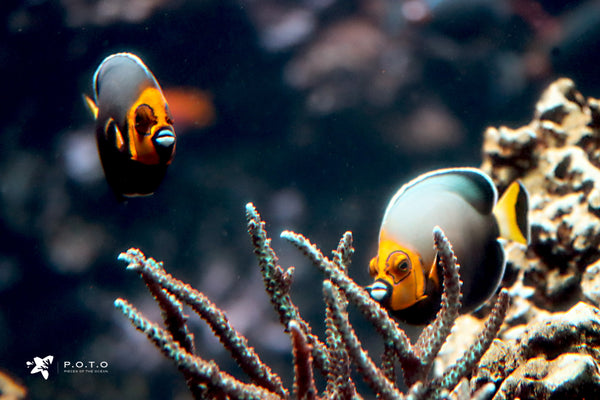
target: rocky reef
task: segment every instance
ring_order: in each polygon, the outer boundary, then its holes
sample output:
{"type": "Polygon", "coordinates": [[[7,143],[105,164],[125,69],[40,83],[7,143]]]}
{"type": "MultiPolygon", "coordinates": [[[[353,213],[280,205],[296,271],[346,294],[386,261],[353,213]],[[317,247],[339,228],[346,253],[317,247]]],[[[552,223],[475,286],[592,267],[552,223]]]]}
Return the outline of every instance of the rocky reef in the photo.
{"type": "Polygon", "coordinates": [[[505,327],[481,362],[472,382],[474,388],[492,381],[498,389],[494,399],[514,399],[595,398],[600,394],[599,352],[600,348],[600,311],[596,308],[600,303],[600,185],[600,116],[598,99],[584,98],[570,79],[559,79],[550,85],[537,104],[532,122],[518,129],[490,128],[485,132],[483,169],[491,176],[502,191],[514,179],[520,179],[530,192],[531,245],[527,248],[511,243],[507,244],[508,263],[505,281],[512,299],[505,327]]]}

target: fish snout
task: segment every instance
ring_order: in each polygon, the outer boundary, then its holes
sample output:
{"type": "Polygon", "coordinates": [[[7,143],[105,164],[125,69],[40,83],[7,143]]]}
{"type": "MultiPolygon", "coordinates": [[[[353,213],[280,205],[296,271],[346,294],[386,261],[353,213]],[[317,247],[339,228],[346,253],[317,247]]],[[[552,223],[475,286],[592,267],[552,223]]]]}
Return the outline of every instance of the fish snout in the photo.
{"type": "Polygon", "coordinates": [[[156,144],[157,145],[164,148],[172,147],[175,143],[176,140],[175,133],[169,129],[161,129],[156,135],[154,140],[156,144]]]}
{"type": "Polygon", "coordinates": [[[153,140],[157,152],[160,158],[165,161],[170,161],[173,156],[176,140],[175,134],[172,130],[167,128],[163,128],[157,132],[153,140]]]}
{"type": "Polygon", "coordinates": [[[383,305],[387,304],[391,295],[392,289],[390,284],[382,280],[378,280],[365,288],[371,297],[373,299],[383,305]]]}

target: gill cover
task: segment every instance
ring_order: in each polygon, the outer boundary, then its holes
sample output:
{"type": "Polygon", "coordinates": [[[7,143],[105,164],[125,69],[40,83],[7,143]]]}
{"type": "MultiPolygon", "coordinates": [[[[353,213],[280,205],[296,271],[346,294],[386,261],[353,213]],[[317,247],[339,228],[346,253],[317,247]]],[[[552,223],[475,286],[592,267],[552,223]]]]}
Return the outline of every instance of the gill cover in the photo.
{"type": "Polygon", "coordinates": [[[162,181],[175,153],[176,139],[172,118],[168,105],[160,87],[152,73],[138,57],[130,53],[118,53],[105,58],[96,70],[93,80],[94,100],[84,95],[85,102],[96,119],[96,135],[99,154],[107,181],[118,197],[142,196],[152,194],[162,181]]]}

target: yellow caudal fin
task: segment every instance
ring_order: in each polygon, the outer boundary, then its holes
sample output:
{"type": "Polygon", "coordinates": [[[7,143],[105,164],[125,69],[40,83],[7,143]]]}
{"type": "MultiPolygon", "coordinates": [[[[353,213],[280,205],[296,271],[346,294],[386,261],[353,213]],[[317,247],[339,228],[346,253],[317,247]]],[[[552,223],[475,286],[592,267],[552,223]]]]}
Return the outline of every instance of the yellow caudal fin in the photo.
{"type": "Polygon", "coordinates": [[[497,219],[501,237],[508,239],[513,240],[525,245],[529,244],[530,230],[528,218],[529,206],[528,194],[526,189],[520,181],[515,181],[508,187],[496,205],[493,211],[497,219]]]}
{"type": "Polygon", "coordinates": [[[98,116],[98,108],[94,101],[88,96],[84,94],[83,93],[83,98],[84,102],[89,110],[90,110],[95,120],[98,116]]]}

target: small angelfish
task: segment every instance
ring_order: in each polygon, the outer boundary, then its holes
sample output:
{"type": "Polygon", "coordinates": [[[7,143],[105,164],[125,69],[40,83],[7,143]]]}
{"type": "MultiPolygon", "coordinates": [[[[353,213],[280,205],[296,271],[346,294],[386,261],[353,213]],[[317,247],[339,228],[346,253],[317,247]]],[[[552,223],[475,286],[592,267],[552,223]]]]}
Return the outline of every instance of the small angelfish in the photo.
{"type": "Polygon", "coordinates": [[[386,210],[381,224],[377,255],[370,261],[369,272],[376,281],[367,288],[372,298],[381,303],[397,318],[411,324],[423,324],[432,320],[440,307],[442,288],[442,274],[433,245],[433,228],[437,225],[444,231],[452,245],[459,264],[463,296],[461,312],[465,313],[479,307],[495,293],[499,286],[505,270],[505,256],[499,237],[516,241],[525,245],[529,243],[528,204],[528,194],[523,185],[516,180],[509,186],[499,201],[497,191],[491,179],[480,170],[473,168],[451,168],[433,171],[420,176],[401,187],[392,198],[386,210]]]}
{"type": "Polygon", "coordinates": [[[152,73],[136,55],[129,53],[117,53],[105,58],[96,70],[93,78],[94,100],[84,95],[84,99],[96,119],[96,135],[99,154],[107,181],[118,198],[152,195],[162,181],[175,153],[176,139],[171,113],[160,86],[152,73]]]}

